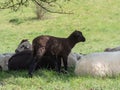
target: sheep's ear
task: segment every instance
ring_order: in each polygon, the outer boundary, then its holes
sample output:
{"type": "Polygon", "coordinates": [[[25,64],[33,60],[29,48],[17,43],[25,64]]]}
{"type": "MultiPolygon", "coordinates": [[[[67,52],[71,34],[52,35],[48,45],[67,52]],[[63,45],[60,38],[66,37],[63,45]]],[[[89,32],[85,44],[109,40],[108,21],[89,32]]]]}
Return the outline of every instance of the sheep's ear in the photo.
{"type": "Polygon", "coordinates": [[[28,39],[23,39],[20,43],[20,44],[24,42],[28,41],[28,39]]]}
{"type": "Polygon", "coordinates": [[[77,60],[80,60],[81,58],[81,56],[77,57],[77,60]]]}

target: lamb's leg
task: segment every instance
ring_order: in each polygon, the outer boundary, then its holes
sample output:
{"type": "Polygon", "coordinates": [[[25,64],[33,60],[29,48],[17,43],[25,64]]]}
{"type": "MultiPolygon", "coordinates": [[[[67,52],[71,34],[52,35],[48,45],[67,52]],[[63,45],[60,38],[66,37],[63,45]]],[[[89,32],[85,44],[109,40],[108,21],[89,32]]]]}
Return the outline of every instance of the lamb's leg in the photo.
{"type": "Polygon", "coordinates": [[[29,68],[29,72],[28,73],[31,78],[33,74],[33,71],[34,73],[36,66],[37,68],[37,61],[36,57],[33,57],[32,61],[29,68]]]}
{"type": "Polygon", "coordinates": [[[2,71],[2,66],[0,66],[0,71],[2,71]]]}
{"type": "Polygon", "coordinates": [[[40,61],[45,52],[45,48],[43,47],[42,47],[38,49],[37,54],[34,50],[33,53],[33,58],[31,64],[29,68],[29,72],[28,73],[31,78],[32,76],[32,75],[36,68],[39,61],[39,59],[40,61]]]}
{"type": "Polygon", "coordinates": [[[59,74],[61,71],[61,57],[58,57],[57,60],[57,64],[59,74]]]}
{"type": "Polygon", "coordinates": [[[64,56],[63,59],[64,69],[65,69],[64,73],[67,73],[67,56],[64,56]]]}

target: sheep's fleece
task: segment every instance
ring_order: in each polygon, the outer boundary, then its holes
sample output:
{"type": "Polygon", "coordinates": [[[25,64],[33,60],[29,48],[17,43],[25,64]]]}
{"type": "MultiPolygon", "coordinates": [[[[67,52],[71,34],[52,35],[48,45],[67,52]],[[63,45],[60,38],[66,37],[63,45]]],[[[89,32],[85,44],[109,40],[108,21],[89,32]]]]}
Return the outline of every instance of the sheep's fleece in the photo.
{"type": "MultiPolygon", "coordinates": [[[[77,61],[84,55],[82,54],[80,54],[71,52],[68,56],[68,67],[74,67],[75,66],[77,61]]],[[[62,68],[64,65],[63,64],[63,60],[62,63],[62,68]]]]}
{"type": "Polygon", "coordinates": [[[75,69],[75,74],[78,75],[82,76],[86,75],[97,76],[105,77],[106,76],[116,76],[120,74],[120,51],[115,51],[117,52],[107,52],[95,53],[86,55],[81,57],[81,58],[77,63],[75,69]]]}
{"type": "Polygon", "coordinates": [[[13,54],[11,52],[10,54],[8,53],[6,54],[0,54],[0,66],[4,72],[5,71],[8,70],[8,61],[11,57],[13,54]]]}
{"type": "Polygon", "coordinates": [[[75,66],[77,61],[81,58],[82,54],[74,53],[71,52],[68,57],[68,67],[74,67],[75,66]]]}

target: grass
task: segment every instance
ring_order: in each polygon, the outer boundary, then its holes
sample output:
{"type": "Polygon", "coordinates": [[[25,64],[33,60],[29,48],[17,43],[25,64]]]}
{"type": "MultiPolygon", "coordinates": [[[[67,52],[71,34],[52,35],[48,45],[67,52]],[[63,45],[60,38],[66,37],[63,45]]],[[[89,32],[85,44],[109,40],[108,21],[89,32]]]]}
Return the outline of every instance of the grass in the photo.
{"type": "MultiPolygon", "coordinates": [[[[35,17],[36,17],[34,11],[34,5],[29,6],[31,7],[24,8],[19,11],[15,12],[13,12],[9,10],[0,10],[0,43],[1,41],[0,48],[0,53],[10,52],[14,52],[15,49],[21,40],[26,38],[30,40],[31,43],[34,37],[35,38],[36,36],[44,34],[49,35],[60,37],[66,37],[72,32],[76,29],[77,29],[83,32],[83,33],[86,38],[86,42],[77,44],[72,50],[72,52],[83,53],[102,52],[107,47],[115,47],[120,45],[120,10],[119,5],[120,7],[120,1],[118,0],[113,0],[115,1],[109,0],[72,0],[74,1],[64,3],[63,5],[65,10],[67,11],[71,11],[75,14],[67,15],[54,14],[48,13],[46,14],[46,18],[43,20],[36,20],[35,17]]],[[[0,90],[119,90],[120,86],[120,76],[114,77],[99,78],[99,77],[96,78],[88,76],[78,77],[74,74],[74,69],[69,68],[69,74],[57,74],[57,73],[53,71],[43,70],[36,71],[33,78],[29,78],[27,75],[27,71],[18,71],[0,72],[0,90]]],[[[59,3],[63,3],[62,1],[59,3]]]]}

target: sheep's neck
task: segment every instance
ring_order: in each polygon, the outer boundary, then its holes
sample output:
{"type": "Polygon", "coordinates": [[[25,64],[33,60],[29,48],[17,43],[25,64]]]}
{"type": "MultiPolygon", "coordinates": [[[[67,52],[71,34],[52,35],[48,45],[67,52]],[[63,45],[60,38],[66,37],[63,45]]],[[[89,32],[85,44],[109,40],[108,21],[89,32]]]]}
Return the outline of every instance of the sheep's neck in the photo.
{"type": "Polygon", "coordinates": [[[75,45],[77,43],[72,39],[68,38],[68,43],[72,49],[75,45]]]}

